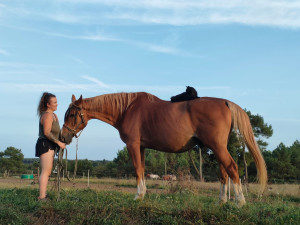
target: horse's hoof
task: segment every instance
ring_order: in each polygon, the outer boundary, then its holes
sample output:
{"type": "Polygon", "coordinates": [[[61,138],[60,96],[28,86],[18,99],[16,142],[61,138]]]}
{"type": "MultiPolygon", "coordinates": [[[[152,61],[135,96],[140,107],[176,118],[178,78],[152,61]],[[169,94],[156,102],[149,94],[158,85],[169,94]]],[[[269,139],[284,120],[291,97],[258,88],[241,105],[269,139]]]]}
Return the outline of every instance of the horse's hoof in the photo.
{"type": "Polygon", "coordinates": [[[139,194],[141,195],[136,195],[134,199],[135,200],[143,200],[144,196],[145,195],[139,194]]]}
{"type": "Polygon", "coordinates": [[[238,208],[240,208],[246,204],[246,201],[245,200],[241,200],[236,202],[238,208]]]}
{"type": "Polygon", "coordinates": [[[219,199],[219,200],[217,204],[218,205],[222,205],[227,203],[227,199],[219,199]]]}

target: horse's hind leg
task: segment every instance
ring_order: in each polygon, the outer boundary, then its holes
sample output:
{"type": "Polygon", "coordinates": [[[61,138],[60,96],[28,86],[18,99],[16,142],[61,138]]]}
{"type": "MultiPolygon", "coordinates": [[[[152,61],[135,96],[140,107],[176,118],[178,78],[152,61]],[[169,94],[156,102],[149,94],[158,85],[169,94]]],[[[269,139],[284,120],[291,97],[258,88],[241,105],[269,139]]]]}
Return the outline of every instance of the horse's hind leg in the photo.
{"type": "Polygon", "coordinates": [[[234,161],[228,151],[226,147],[224,148],[219,148],[216,150],[214,150],[214,152],[216,156],[219,161],[223,166],[227,173],[231,179],[233,184],[233,187],[235,195],[236,202],[238,206],[242,206],[246,203],[245,200],[242,190],[242,188],[239,177],[237,164],[234,161]]]}
{"type": "Polygon", "coordinates": [[[135,197],[135,200],[139,199],[143,199],[146,192],[146,188],[144,176],[145,160],[144,151],[145,150],[140,148],[140,144],[139,142],[135,142],[133,143],[127,144],[127,148],[129,153],[132,160],[133,165],[135,169],[136,174],[137,188],[137,193],[135,197]]]}
{"type": "Polygon", "coordinates": [[[145,149],[143,148],[140,149],[141,159],[142,169],[141,173],[143,186],[142,185],[143,190],[142,188],[143,198],[145,194],[147,189],[146,187],[144,174],[145,168],[145,149]]]}
{"type": "Polygon", "coordinates": [[[227,202],[227,195],[228,179],[228,175],[223,165],[223,164],[220,163],[219,165],[221,177],[221,183],[219,199],[219,203],[222,204],[227,202]]]}

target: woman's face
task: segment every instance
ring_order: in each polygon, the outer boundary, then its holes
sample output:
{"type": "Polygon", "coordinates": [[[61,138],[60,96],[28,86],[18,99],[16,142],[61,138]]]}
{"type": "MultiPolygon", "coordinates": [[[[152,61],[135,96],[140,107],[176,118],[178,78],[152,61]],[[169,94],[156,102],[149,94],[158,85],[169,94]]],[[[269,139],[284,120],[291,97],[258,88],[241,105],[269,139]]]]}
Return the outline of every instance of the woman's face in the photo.
{"type": "Polygon", "coordinates": [[[57,98],[55,97],[51,97],[49,101],[49,103],[47,103],[47,105],[48,109],[52,111],[56,111],[57,109],[58,103],[57,102],[57,98]]]}

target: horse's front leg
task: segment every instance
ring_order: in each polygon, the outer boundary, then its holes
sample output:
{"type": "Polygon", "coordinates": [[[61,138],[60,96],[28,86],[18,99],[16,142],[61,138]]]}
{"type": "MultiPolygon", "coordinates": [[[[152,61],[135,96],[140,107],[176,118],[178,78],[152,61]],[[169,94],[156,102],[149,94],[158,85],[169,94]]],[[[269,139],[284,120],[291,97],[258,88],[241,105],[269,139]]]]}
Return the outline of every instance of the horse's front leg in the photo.
{"type": "Polygon", "coordinates": [[[131,143],[127,143],[127,147],[130,157],[131,157],[134,168],[135,168],[137,185],[137,193],[135,197],[135,200],[140,199],[142,200],[143,199],[146,192],[146,187],[144,175],[145,163],[145,153],[143,147],[141,150],[140,146],[140,142],[133,142],[131,143]]]}

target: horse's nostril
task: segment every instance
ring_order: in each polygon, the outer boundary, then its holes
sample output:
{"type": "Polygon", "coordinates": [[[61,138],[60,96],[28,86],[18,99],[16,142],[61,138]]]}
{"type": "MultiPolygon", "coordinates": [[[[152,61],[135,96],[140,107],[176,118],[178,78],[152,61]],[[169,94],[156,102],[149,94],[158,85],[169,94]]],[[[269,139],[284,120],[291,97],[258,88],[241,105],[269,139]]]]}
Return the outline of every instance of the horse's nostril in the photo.
{"type": "Polygon", "coordinates": [[[66,137],[62,136],[61,139],[62,142],[66,144],[67,144],[67,140],[66,137]]]}

